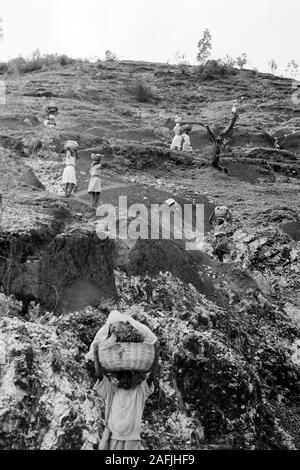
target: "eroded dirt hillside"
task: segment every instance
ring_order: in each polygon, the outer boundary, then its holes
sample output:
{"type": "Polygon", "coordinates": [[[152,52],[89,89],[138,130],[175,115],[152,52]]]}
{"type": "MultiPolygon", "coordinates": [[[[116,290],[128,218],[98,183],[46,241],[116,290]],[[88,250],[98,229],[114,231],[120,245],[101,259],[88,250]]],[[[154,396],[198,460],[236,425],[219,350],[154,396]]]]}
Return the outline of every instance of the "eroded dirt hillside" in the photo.
{"type": "Polygon", "coordinates": [[[300,233],[299,163],[300,121],[291,99],[293,91],[291,80],[246,70],[217,74],[205,73],[195,67],[178,67],[162,64],[118,62],[93,64],[83,63],[51,68],[23,75],[7,75],[7,105],[0,108],[0,185],[3,198],[0,241],[0,424],[0,448],[5,449],[96,449],[103,426],[103,407],[91,389],[95,379],[92,366],[83,359],[91,340],[112,307],[131,312],[155,331],[162,344],[161,370],[155,393],[146,408],[142,435],[144,448],[291,449],[299,448],[300,413],[299,409],[300,233]],[[91,151],[103,151],[105,155],[102,201],[114,204],[118,214],[119,195],[127,196],[128,203],[161,203],[171,196],[180,204],[204,204],[206,243],[200,250],[189,252],[179,240],[99,240],[96,234],[97,220],[87,193],[91,151]],[[220,203],[229,205],[234,217],[231,257],[226,264],[219,263],[206,248],[212,239],[208,218],[214,206],[220,203]],[[222,153],[221,164],[229,169],[230,177],[210,167],[211,146],[200,122],[212,124],[213,130],[221,130],[230,120],[231,104],[235,98],[239,103],[239,120],[222,153]],[[64,157],[63,146],[67,137],[78,140],[80,147],[77,169],[78,185],[72,199],[63,199],[60,183],[64,157]],[[188,154],[169,151],[175,114],[180,114],[194,126],[191,138],[194,151],[188,154]],[[56,129],[50,129],[43,126],[43,108],[50,98],[59,106],[56,129]],[[145,102],[138,102],[137,83],[151,86],[152,92],[145,102]],[[107,141],[113,146],[113,153],[107,149],[107,141]]]}

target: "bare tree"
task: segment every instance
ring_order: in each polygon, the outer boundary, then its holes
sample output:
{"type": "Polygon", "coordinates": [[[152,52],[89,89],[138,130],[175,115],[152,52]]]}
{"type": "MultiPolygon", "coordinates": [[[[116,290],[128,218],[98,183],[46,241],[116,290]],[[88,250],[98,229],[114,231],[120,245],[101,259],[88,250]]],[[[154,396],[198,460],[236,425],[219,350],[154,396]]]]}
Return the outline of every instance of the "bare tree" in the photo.
{"type": "Polygon", "coordinates": [[[237,120],[238,116],[237,110],[231,114],[232,116],[229,125],[222,131],[217,135],[212,131],[211,127],[207,124],[200,123],[201,126],[205,128],[208,134],[209,139],[212,145],[212,167],[220,171],[224,171],[228,174],[228,170],[221,167],[219,163],[221,150],[223,145],[226,138],[230,133],[233,129],[237,120]]]}

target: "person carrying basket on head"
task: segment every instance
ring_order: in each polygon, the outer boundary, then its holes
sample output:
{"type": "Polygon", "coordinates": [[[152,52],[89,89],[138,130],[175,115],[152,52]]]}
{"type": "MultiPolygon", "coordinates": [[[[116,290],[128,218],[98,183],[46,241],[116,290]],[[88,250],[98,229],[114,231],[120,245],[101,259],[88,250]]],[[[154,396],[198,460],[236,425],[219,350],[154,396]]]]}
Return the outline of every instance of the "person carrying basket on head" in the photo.
{"type": "MultiPolygon", "coordinates": [[[[101,329],[97,334],[90,348],[87,359],[93,358],[97,380],[94,389],[99,396],[105,401],[105,428],[99,446],[99,450],[139,450],[141,447],[141,429],[142,417],[146,400],[154,391],[154,382],[158,368],[159,348],[156,337],[147,327],[129,318],[133,325],[140,324],[145,331],[149,330],[150,334],[155,340],[153,347],[155,353],[151,368],[148,374],[144,371],[130,370],[122,370],[114,372],[108,372],[101,364],[99,358],[99,349],[101,329]]],[[[102,329],[106,328],[110,319],[114,316],[125,320],[129,317],[117,311],[112,311],[107,323],[102,329]]],[[[113,337],[109,337],[106,341],[110,341],[113,337]]]]}
{"type": "Polygon", "coordinates": [[[91,153],[92,164],[90,170],[90,174],[91,176],[88,188],[88,193],[92,195],[92,207],[95,208],[98,206],[101,194],[101,173],[102,163],[101,165],[102,154],[95,154],[91,153]]]}
{"type": "Polygon", "coordinates": [[[232,228],[232,214],[227,206],[217,206],[214,210],[209,219],[209,223],[214,225],[214,234],[213,243],[214,253],[221,262],[223,262],[224,256],[230,254],[230,247],[229,236],[231,232],[232,228]]]}
{"type": "Polygon", "coordinates": [[[78,144],[74,141],[68,141],[65,146],[66,150],[65,164],[65,168],[63,172],[62,181],[62,185],[65,185],[65,197],[70,197],[77,183],[75,167],[76,161],[78,158],[78,154],[77,150],[78,144]]]}

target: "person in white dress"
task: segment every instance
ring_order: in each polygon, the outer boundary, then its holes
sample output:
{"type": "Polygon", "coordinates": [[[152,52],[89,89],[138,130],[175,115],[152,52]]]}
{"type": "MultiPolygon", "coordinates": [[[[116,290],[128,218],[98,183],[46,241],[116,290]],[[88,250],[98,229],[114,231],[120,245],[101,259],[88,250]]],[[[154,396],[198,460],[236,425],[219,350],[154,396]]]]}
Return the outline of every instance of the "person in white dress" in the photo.
{"type": "Polygon", "coordinates": [[[189,133],[190,133],[192,129],[190,126],[185,126],[187,127],[183,128],[182,139],[183,142],[182,151],[187,152],[191,151],[193,150],[191,145],[189,133]]]}
{"type": "Polygon", "coordinates": [[[100,154],[93,154],[92,153],[91,158],[93,162],[92,165],[90,169],[90,174],[91,176],[88,188],[88,193],[92,195],[92,207],[95,208],[98,206],[101,194],[101,167],[102,169],[101,161],[102,155],[100,154]]]}
{"type": "Polygon", "coordinates": [[[66,166],[63,173],[62,180],[62,184],[65,185],[65,197],[70,197],[77,183],[75,168],[76,160],[78,157],[77,151],[76,150],[72,150],[69,148],[67,148],[65,163],[66,166]]]}
{"type": "Polygon", "coordinates": [[[173,130],[175,134],[175,137],[174,137],[170,148],[173,150],[181,150],[182,144],[182,129],[180,123],[176,123],[176,124],[173,130]]]}

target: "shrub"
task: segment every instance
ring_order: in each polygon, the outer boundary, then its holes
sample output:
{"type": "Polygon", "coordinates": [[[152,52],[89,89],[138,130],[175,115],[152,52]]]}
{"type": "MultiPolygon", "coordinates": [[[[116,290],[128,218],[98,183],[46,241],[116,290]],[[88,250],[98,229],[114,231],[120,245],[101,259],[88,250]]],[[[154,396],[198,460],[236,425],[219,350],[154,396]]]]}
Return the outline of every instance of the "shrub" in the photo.
{"type": "Polygon", "coordinates": [[[42,68],[44,63],[42,59],[38,59],[34,60],[26,61],[25,64],[21,65],[20,69],[19,69],[21,73],[29,73],[43,69],[42,68]]]}
{"type": "Polygon", "coordinates": [[[249,61],[248,57],[246,53],[242,53],[244,54],[240,54],[242,55],[236,58],[236,64],[241,68],[239,69],[243,69],[243,68],[249,61]]]}
{"type": "Polygon", "coordinates": [[[138,80],[130,89],[131,93],[134,95],[138,102],[149,102],[155,99],[155,96],[151,88],[148,84],[145,84],[142,80],[138,80]]]}
{"type": "Polygon", "coordinates": [[[0,63],[0,74],[4,74],[8,72],[8,64],[6,63],[0,63]]]}
{"type": "Polygon", "coordinates": [[[231,66],[227,65],[220,64],[218,61],[214,60],[209,60],[203,65],[196,67],[196,73],[200,75],[200,77],[204,80],[211,80],[220,78],[225,77],[230,75],[234,75],[238,73],[236,69],[231,66]]]}
{"type": "Polygon", "coordinates": [[[74,59],[68,57],[67,55],[63,54],[64,55],[60,55],[57,57],[57,61],[60,65],[64,66],[69,65],[74,63],[74,59]]]}
{"type": "Polygon", "coordinates": [[[41,70],[43,66],[43,59],[40,58],[31,60],[30,59],[26,59],[22,57],[18,57],[14,59],[13,59],[8,62],[8,71],[11,73],[29,73],[34,71],[41,70]]]}
{"type": "MultiPolygon", "coordinates": [[[[7,65],[7,69],[9,73],[29,73],[40,70],[44,69],[50,66],[54,66],[58,64],[62,66],[72,64],[76,61],[64,54],[60,55],[55,54],[51,54],[41,55],[39,50],[33,52],[31,56],[27,58],[20,56],[9,61],[7,65]]],[[[1,74],[1,68],[0,71],[1,74]]]]}
{"type": "Polygon", "coordinates": [[[105,61],[109,62],[113,62],[118,60],[118,59],[117,55],[112,52],[113,51],[107,50],[105,53],[105,61]]]}
{"type": "Polygon", "coordinates": [[[232,67],[234,67],[236,64],[236,60],[229,55],[227,54],[225,57],[218,60],[221,65],[226,65],[232,67]]]}

